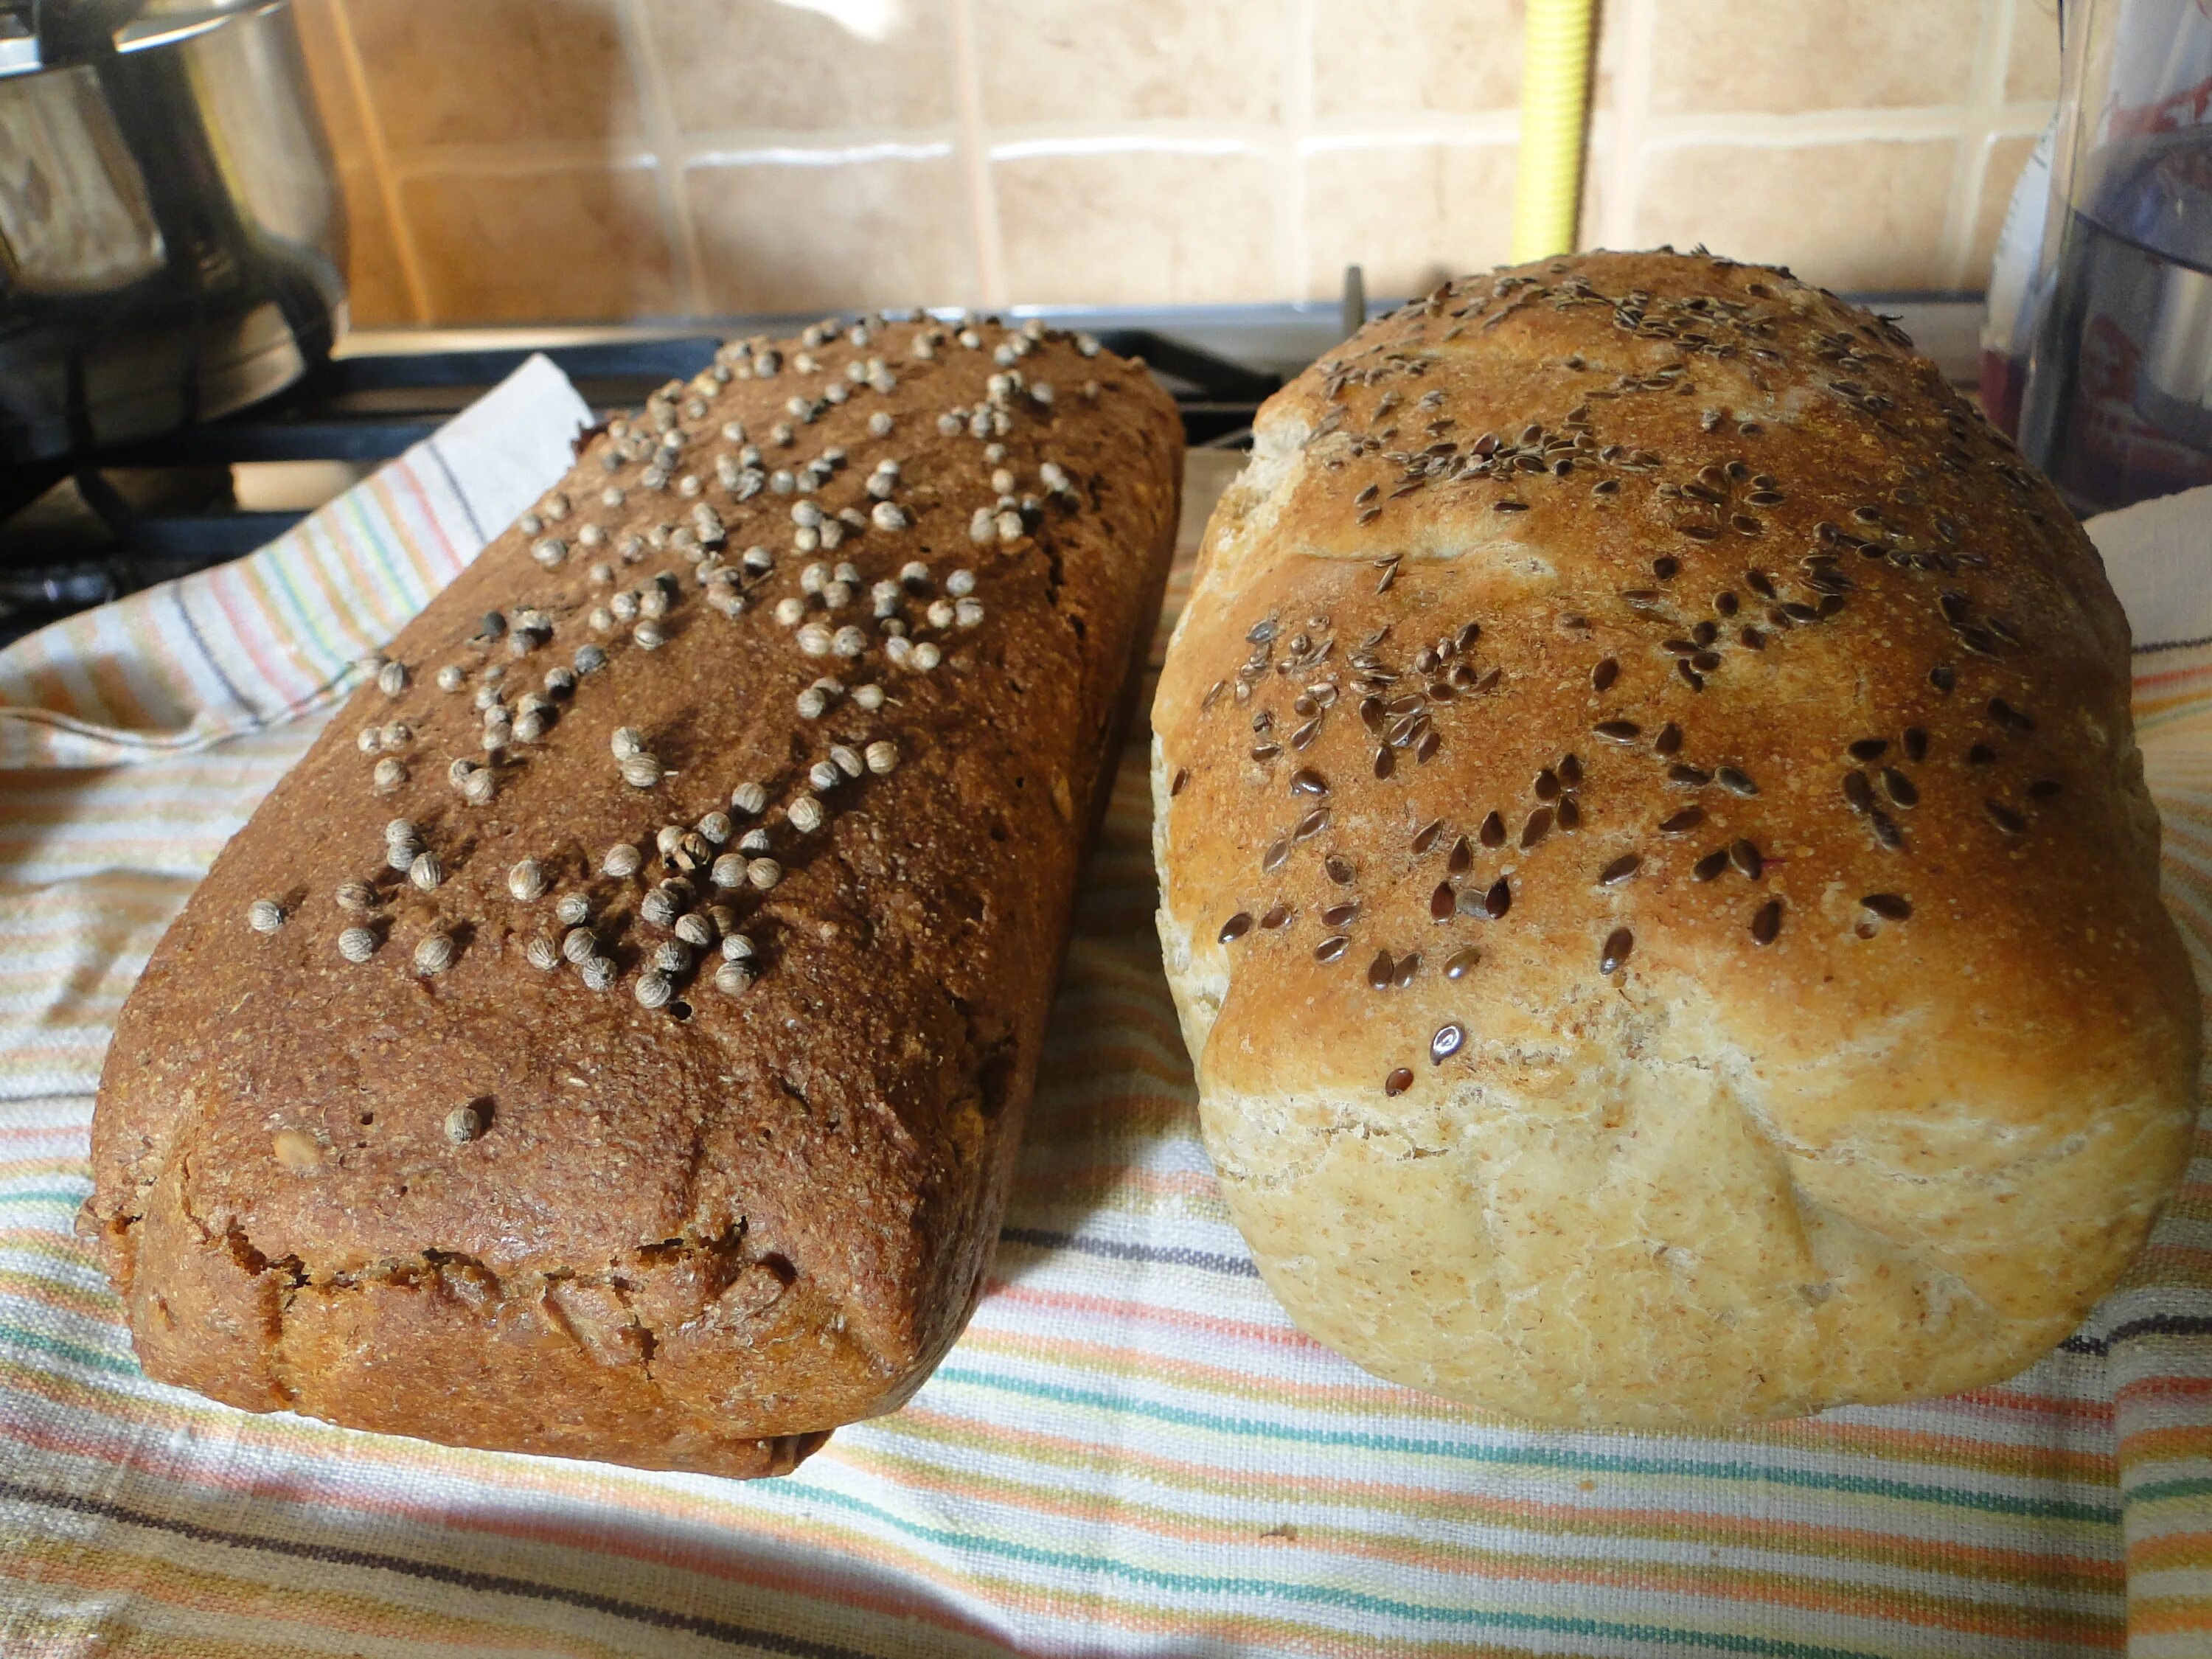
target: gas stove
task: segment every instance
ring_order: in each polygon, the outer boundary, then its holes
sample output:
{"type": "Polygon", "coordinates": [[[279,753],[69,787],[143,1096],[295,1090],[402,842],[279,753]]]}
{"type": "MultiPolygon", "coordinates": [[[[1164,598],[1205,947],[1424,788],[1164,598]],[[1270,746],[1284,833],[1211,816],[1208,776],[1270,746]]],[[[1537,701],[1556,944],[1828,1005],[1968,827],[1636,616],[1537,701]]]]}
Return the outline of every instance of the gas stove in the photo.
{"type": "MultiPolygon", "coordinates": [[[[723,337],[794,332],[811,319],[732,319],[708,333],[641,328],[356,331],[332,358],[286,392],[229,416],[69,466],[24,466],[0,474],[0,645],[70,613],[254,550],[369,471],[418,441],[539,350],[556,362],[599,415],[638,406],[656,386],[696,373],[723,337]]],[[[1351,283],[1344,303],[1113,310],[1016,307],[1013,313],[1094,333],[1113,351],[1142,357],[1176,398],[1194,447],[1243,448],[1260,402],[1358,325],[1366,309],[1351,283]]],[[[1954,379],[1970,379],[1976,359],[1977,298],[1883,295],[1872,302],[1895,315],[1954,379]]]]}

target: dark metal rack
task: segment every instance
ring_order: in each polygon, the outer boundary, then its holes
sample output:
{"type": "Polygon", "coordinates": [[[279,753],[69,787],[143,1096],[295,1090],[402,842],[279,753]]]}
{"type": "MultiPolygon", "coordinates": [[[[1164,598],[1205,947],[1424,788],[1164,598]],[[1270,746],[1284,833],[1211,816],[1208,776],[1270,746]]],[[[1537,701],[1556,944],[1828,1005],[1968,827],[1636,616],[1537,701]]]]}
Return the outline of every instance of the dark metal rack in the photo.
{"type": "MultiPolygon", "coordinates": [[[[709,362],[720,336],[702,335],[532,345],[526,342],[425,351],[374,352],[331,359],[284,393],[234,415],[67,466],[21,469],[0,478],[0,643],[78,609],[252,551],[292,526],[305,512],[242,510],[231,495],[229,467],[258,462],[331,461],[372,465],[401,454],[541,349],[568,374],[586,402],[601,414],[639,405],[649,392],[672,378],[688,378],[709,362]],[[33,507],[73,490],[66,533],[58,534],[33,507]]],[[[1095,331],[1110,350],[1143,357],[1177,401],[1191,444],[1234,447],[1247,440],[1256,406],[1281,384],[1281,376],[1146,329],[1104,327],[1095,331]]]]}
{"type": "MultiPolygon", "coordinates": [[[[301,513],[241,510],[233,493],[233,466],[269,461],[336,461],[366,467],[402,453],[540,349],[559,365],[599,414],[637,406],[656,386],[696,372],[722,335],[620,331],[365,336],[287,392],[236,414],[69,468],[0,470],[0,644],[60,616],[252,550],[290,526],[301,513]]],[[[1372,309],[1350,275],[1342,303],[1152,307],[1061,312],[1047,317],[1054,325],[1089,330],[1116,352],[1143,357],[1176,399],[1193,447],[1243,447],[1258,405],[1286,379],[1358,326],[1372,309]]],[[[1858,295],[1904,318],[1904,325],[1956,382],[1972,383],[1981,307],[1971,295],[1858,295]]],[[[725,332],[793,332],[805,319],[732,319],[725,332]]]]}

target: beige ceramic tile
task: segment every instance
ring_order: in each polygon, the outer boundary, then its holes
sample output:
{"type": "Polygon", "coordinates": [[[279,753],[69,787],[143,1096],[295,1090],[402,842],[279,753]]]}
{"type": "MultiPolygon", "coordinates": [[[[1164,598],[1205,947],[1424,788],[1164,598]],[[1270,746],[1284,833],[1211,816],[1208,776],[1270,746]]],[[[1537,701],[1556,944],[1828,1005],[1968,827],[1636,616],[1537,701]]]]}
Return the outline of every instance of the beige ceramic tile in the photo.
{"type": "Polygon", "coordinates": [[[686,133],[933,126],[955,118],[948,0],[903,0],[903,3],[845,9],[884,26],[878,37],[857,32],[823,12],[767,0],[648,0],[645,10],[678,129],[686,133]]]}
{"type": "Polygon", "coordinates": [[[1630,64],[1626,60],[1630,7],[1621,0],[1614,0],[1614,3],[1601,3],[1589,104],[1594,115],[1615,112],[1636,78],[1648,72],[1649,64],[1630,64]]]}
{"type": "Polygon", "coordinates": [[[994,163],[1005,282],[1014,303],[1186,303],[1280,299],[1273,252],[1276,210],[1273,167],[1267,158],[1248,153],[1215,154],[1134,150],[1116,153],[1036,156],[994,163]]]}
{"type": "MultiPolygon", "coordinates": [[[[1604,209],[1607,204],[1603,191],[1612,163],[1612,149],[1609,143],[1595,134],[1585,158],[1583,177],[1577,215],[1577,246],[1584,250],[1603,246],[1604,209]]],[[[1505,203],[1510,215],[1510,193],[1505,203]]]]}
{"type": "Polygon", "coordinates": [[[1935,106],[1963,102],[1972,91],[1981,5],[2002,0],[1905,0],[1900,4],[1850,0],[1654,0],[1657,11],[1652,62],[1652,110],[1659,114],[1734,111],[1789,113],[1827,108],[1935,106]]]}
{"type": "Polygon", "coordinates": [[[397,152],[442,144],[626,137],[641,131],[635,81],[617,23],[613,0],[343,0],[386,143],[397,152]]]}
{"type": "Polygon", "coordinates": [[[342,165],[366,160],[370,144],[345,60],[335,16],[336,0],[295,0],[293,10],[304,54],[310,86],[334,154],[342,165]]]}
{"type": "Polygon", "coordinates": [[[1000,242],[1011,301],[1085,305],[1164,305],[1282,298],[1274,262],[1274,167],[1259,154],[1200,155],[1174,150],[1119,150],[1107,155],[1042,155],[994,163],[1000,242]]]}
{"type": "Polygon", "coordinates": [[[1473,112],[1511,108],[1518,102],[1524,0],[1321,0],[1315,13],[1312,74],[1316,112],[1322,117],[1355,115],[1399,117],[1411,112],[1473,112]]]}
{"type": "Polygon", "coordinates": [[[416,322],[389,220],[377,179],[367,167],[341,165],[339,175],[347,221],[347,276],[350,316],[355,326],[365,328],[402,326],[416,322]]]}
{"type": "Polygon", "coordinates": [[[1635,222],[1638,244],[1706,245],[1717,252],[1747,260],[1787,264],[1808,280],[1839,290],[1943,287],[1947,279],[1940,250],[1957,143],[1943,140],[1852,142],[1789,146],[1709,145],[1662,149],[1649,156],[1635,222]]]}
{"type": "Polygon", "coordinates": [[[1509,258],[1514,153],[1512,146],[1420,144],[1329,149],[1306,156],[1304,166],[1309,297],[1322,299],[1340,293],[1343,267],[1352,262],[1362,265],[1368,293],[1377,299],[1409,297],[1424,293],[1448,276],[1489,268],[1509,258]]]}
{"type": "Polygon", "coordinates": [[[336,162],[347,225],[349,302],[353,324],[360,328],[401,325],[415,320],[374,163],[372,147],[346,64],[334,15],[337,0],[297,0],[294,7],[314,96],[336,162]]]}
{"type": "Polygon", "coordinates": [[[755,164],[691,168],[684,178],[705,273],[705,301],[713,310],[732,313],[789,313],[840,307],[903,307],[973,302],[975,292],[963,181],[957,161],[945,158],[854,161],[823,166],[755,164]]]}
{"type": "Polygon", "coordinates": [[[1134,119],[1271,120],[1277,117],[1286,39],[1287,0],[972,0],[983,116],[991,124],[1014,125],[1134,119]]]}
{"type": "Polygon", "coordinates": [[[586,166],[520,173],[432,172],[403,180],[400,199],[414,239],[434,322],[441,323],[621,319],[670,314],[678,308],[671,253],[663,231],[653,170],[586,166]]]}
{"type": "Polygon", "coordinates": [[[2021,172],[2037,140],[2033,136],[1997,136],[1990,138],[1963,284],[1972,290],[1986,287],[2000,229],[2021,172]]]}
{"type": "Polygon", "coordinates": [[[2060,34],[2057,0],[2013,0],[2014,15],[2003,94],[2009,101],[2055,100],[2060,86],[2060,34]]]}

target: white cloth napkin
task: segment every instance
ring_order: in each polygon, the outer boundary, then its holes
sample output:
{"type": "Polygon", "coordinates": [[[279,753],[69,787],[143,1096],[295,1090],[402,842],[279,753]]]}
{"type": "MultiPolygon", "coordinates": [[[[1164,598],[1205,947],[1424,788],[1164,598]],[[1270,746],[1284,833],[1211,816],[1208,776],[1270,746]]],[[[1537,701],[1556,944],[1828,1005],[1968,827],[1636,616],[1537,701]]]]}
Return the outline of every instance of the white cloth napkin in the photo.
{"type": "Polygon", "coordinates": [[[2097,515],[2085,521],[2085,527],[2104,559],[2109,578],[2128,615],[2137,654],[2212,644],[2212,486],[2204,486],[2097,515]]]}

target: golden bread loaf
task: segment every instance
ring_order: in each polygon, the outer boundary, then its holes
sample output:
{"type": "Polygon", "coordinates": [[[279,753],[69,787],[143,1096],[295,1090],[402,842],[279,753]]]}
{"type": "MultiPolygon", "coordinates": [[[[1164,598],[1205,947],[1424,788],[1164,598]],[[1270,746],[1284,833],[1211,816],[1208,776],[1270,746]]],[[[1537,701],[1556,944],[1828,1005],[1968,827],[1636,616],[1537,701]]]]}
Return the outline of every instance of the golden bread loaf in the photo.
{"type": "Polygon", "coordinates": [[[1451,283],[1355,335],[1262,408],[1252,461],[1214,513],[1155,707],[1159,926],[1222,1190],[1269,1284],[1303,1328],[1381,1376],[1517,1416],[1568,1425],[1720,1425],[1941,1393],[2008,1376],[2063,1337],[2119,1275],[2179,1176],[2196,1097],[2198,995],[2158,890],[2159,828],[2131,730],[2127,628],[2092,546],[2051,490],[1891,324],[1772,270],[1668,252],[1564,258],[1451,283]]]}

